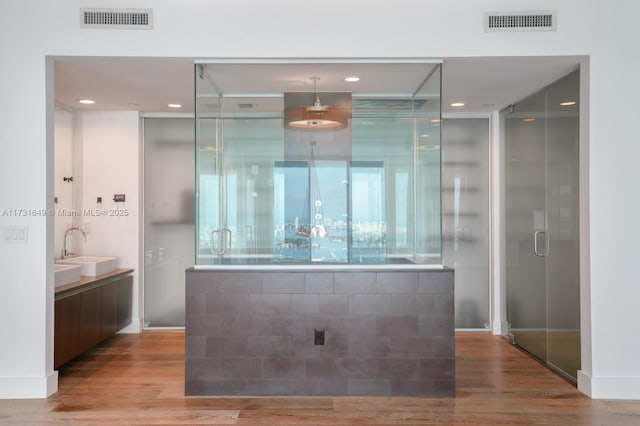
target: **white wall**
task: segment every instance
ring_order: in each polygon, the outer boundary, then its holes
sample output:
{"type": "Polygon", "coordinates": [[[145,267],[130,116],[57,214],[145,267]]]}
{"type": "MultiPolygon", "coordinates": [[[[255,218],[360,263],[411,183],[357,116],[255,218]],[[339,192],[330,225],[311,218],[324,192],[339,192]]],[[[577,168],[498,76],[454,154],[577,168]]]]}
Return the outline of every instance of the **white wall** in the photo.
{"type": "Polygon", "coordinates": [[[590,189],[589,198],[590,230],[590,317],[592,370],[579,377],[581,388],[596,398],[640,398],[640,348],[638,310],[640,298],[640,279],[637,273],[640,233],[637,218],[640,211],[640,199],[637,195],[640,176],[637,160],[640,156],[640,145],[637,141],[637,101],[640,97],[640,86],[636,71],[640,65],[640,54],[636,42],[640,36],[640,29],[634,22],[633,16],[640,12],[640,4],[629,1],[615,2],[615,7],[600,6],[595,10],[598,15],[598,23],[606,23],[606,30],[598,31],[598,40],[591,59],[590,112],[591,121],[588,152],[590,189]]]}
{"type": "Polygon", "coordinates": [[[82,144],[82,156],[80,177],[75,184],[80,186],[82,197],[81,211],[90,213],[77,219],[78,224],[87,234],[86,242],[81,238],[76,238],[76,243],[79,243],[78,252],[84,255],[112,256],[118,257],[117,268],[133,268],[133,322],[125,331],[138,331],[140,327],[139,294],[139,272],[140,234],[139,218],[141,213],[139,206],[139,189],[140,173],[139,116],[136,111],[101,111],[99,112],[77,112],[76,122],[78,138],[77,143],[82,144]],[[125,194],[126,202],[113,202],[114,194],[125,194]],[[102,198],[101,206],[97,205],[97,196],[102,198]]]}
{"type": "MultiPolygon", "coordinates": [[[[44,57],[36,59],[31,55],[9,54],[6,45],[8,37],[3,33],[0,37],[0,53],[4,56],[0,82],[0,92],[10,101],[0,104],[0,114],[3,118],[3,124],[0,128],[0,139],[3,165],[0,169],[0,229],[3,236],[6,228],[23,227],[27,232],[26,242],[18,244],[10,244],[0,239],[0,342],[0,398],[44,397],[57,389],[57,373],[53,371],[53,269],[53,217],[40,214],[14,214],[15,209],[53,209],[53,107],[45,108],[47,95],[52,95],[52,81],[46,78],[47,69],[44,57]],[[25,73],[22,67],[6,65],[10,62],[27,63],[38,68],[37,72],[25,73]],[[33,83],[25,87],[25,78],[35,77],[33,83]],[[35,101],[40,108],[32,107],[35,101]]],[[[0,26],[5,24],[4,13],[0,19],[0,26]]]]}
{"type": "MultiPolygon", "coordinates": [[[[77,180],[75,177],[73,182],[69,182],[62,179],[74,176],[73,166],[74,136],[74,113],[59,109],[55,110],[54,140],[55,146],[54,153],[55,157],[54,166],[54,193],[57,200],[55,208],[54,251],[54,257],[60,257],[63,249],[63,237],[65,230],[69,228],[73,222],[73,215],[75,210],[74,195],[74,188],[77,184],[77,180]]],[[[68,244],[71,245],[71,237],[69,237],[68,244]]]]}
{"type": "MultiPolygon", "coordinates": [[[[112,0],[106,3],[92,0],[4,0],[0,18],[0,53],[3,59],[0,88],[5,100],[0,106],[3,124],[0,128],[4,165],[0,169],[0,208],[52,208],[53,186],[47,182],[53,176],[52,129],[52,95],[47,79],[45,55],[91,55],[207,57],[430,57],[540,55],[590,55],[588,96],[591,108],[582,108],[583,150],[589,149],[583,182],[589,181],[590,193],[583,200],[583,230],[582,275],[583,365],[579,388],[596,397],[640,397],[640,342],[636,315],[640,286],[635,271],[640,228],[635,223],[635,213],[640,210],[640,197],[635,196],[640,175],[636,162],[640,155],[634,116],[640,92],[636,72],[640,65],[640,53],[634,43],[640,38],[640,29],[635,22],[640,6],[635,0],[619,0],[612,5],[594,0],[523,0],[516,2],[505,0],[375,0],[369,1],[323,0],[322,7],[300,7],[299,0],[204,2],[196,0],[112,0]],[[79,30],[78,7],[107,4],[111,7],[153,7],[154,31],[79,30]],[[542,33],[483,33],[484,12],[517,10],[558,10],[558,31],[542,33]],[[316,28],[324,29],[321,37],[310,36],[316,28]]],[[[51,348],[52,271],[48,265],[53,255],[53,219],[44,217],[0,217],[0,227],[21,225],[29,227],[29,243],[21,245],[0,244],[3,284],[0,288],[0,323],[13,325],[0,328],[0,397],[45,396],[55,385],[51,348]]]]}

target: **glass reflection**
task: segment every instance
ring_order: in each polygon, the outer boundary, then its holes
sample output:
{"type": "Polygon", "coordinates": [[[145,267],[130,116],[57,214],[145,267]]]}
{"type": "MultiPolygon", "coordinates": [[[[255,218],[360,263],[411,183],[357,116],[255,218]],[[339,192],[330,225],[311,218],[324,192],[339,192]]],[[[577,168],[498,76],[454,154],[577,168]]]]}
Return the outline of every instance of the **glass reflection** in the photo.
{"type": "MultiPolygon", "coordinates": [[[[441,263],[440,148],[440,65],[430,64],[420,81],[429,80],[409,96],[348,93],[351,116],[345,128],[327,129],[299,129],[286,126],[284,118],[285,98],[277,95],[223,95],[215,83],[220,67],[196,66],[196,128],[197,242],[196,264],[344,263],[441,263]]],[[[331,101],[329,94],[321,93],[323,102],[331,101]]],[[[341,92],[332,92],[335,98],[347,98],[341,92]]]]}

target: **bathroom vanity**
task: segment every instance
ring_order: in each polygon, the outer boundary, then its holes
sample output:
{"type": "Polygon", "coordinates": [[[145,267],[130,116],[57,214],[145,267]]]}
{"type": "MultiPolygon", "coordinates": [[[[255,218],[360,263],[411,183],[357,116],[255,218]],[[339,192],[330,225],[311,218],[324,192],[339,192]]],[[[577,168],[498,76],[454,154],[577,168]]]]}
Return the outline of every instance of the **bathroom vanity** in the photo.
{"type": "Polygon", "coordinates": [[[81,276],[79,280],[72,283],[56,287],[55,296],[54,369],[58,367],[112,335],[126,326],[131,322],[132,312],[132,288],[133,282],[132,269],[116,269],[110,272],[96,276],[81,276]]]}
{"type": "Polygon", "coordinates": [[[454,271],[446,267],[423,265],[367,265],[227,266],[220,265],[186,270],[186,338],[185,393],[190,395],[330,395],[405,396],[453,396],[455,392],[454,305],[454,271]]]}

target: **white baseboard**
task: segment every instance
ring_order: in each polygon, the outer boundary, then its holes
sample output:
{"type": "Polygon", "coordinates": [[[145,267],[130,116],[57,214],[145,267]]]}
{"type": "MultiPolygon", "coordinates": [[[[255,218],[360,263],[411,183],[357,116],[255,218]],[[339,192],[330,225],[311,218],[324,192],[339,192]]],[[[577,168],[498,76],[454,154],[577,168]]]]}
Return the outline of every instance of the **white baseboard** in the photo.
{"type": "Polygon", "coordinates": [[[577,375],[577,389],[581,392],[590,397],[592,397],[592,393],[591,384],[592,381],[590,376],[586,374],[581,370],[578,370],[577,375]]]}
{"type": "Polygon", "coordinates": [[[492,333],[495,335],[507,335],[509,331],[508,323],[505,321],[498,320],[494,320],[492,323],[492,333]]]}
{"type": "Polygon", "coordinates": [[[141,332],[142,330],[142,323],[140,319],[139,318],[137,319],[132,319],[132,322],[124,328],[117,333],[121,334],[137,334],[141,332]]]}
{"type": "Polygon", "coordinates": [[[0,399],[42,399],[46,398],[54,393],[58,391],[58,371],[53,371],[48,376],[42,377],[0,377],[0,399]]]}
{"type": "Polygon", "coordinates": [[[578,389],[593,399],[640,399],[640,377],[593,377],[579,370],[577,375],[578,389]]]}

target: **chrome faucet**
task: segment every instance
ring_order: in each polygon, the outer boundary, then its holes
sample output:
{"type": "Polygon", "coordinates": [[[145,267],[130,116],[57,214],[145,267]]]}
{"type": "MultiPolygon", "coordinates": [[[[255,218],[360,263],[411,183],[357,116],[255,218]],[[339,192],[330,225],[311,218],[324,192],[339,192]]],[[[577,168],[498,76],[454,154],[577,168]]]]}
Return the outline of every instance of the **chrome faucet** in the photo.
{"type": "Polygon", "coordinates": [[[63,259],[69,255],[67,251],[67,238],[68,234],[75,230],[81,232],[84,238],[85,242],[87,241],[87,236],[85,232],[81,228],[77,227],[72,227],[68,229],[67,229],[64,234],[63,244],[62,259],[63,259]]]}

